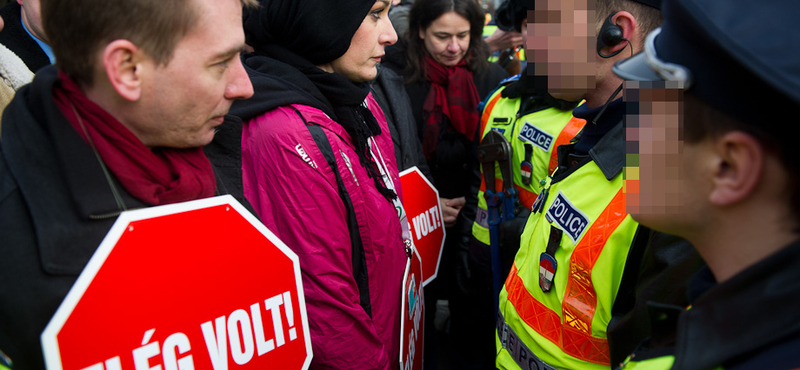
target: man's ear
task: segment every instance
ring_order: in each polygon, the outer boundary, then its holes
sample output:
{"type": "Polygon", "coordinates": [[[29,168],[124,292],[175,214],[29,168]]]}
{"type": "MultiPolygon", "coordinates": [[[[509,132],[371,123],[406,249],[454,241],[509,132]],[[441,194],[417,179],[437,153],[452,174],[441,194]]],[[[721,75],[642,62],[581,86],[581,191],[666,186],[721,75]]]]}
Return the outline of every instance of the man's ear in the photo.
{"type": "Polygon", "coordinates": [[[718,157],[712,180],[712,187],[709,197],[710,202],[719,206],[731,205],[746,199],[754,192],[761,181],[764,173],[766,155],[765,150],[757,139],[750,135],[740,131],[731,131],[716,139],[713,149],[718,157]]]}
{"type": "MultiPolygon", "coordinates": [[[[623,38],[629,41],[624,40],[618,44],[608,48],[607,52],[603,49],[604,54],[612,54],[627,47],[633,48],[635,45],[630,45],[637,27],[638,25],[634,16],[630,13],[626,11],[618,11],[612,18],[612,24],[616,25],[621,29],[623,38]]],[[[625,55],[624,58],[630,57],[630,55],[625,55]]],[[[600,37],[599,33],[597,37],[600,37]]],[[[632,52],[636,54],[636,51],[632,52]]]]}
{"type": "Polygon", "coordinates": [[[102,63],[106,77],[111,85],[120,96],[129,101],[136,101],[141,97],[142,83],[142,66],[141,64],[144,59],[144,52],[134,44],[127,40],[121,39],[112,41],[104,48],[102,56],[102,63]]]}

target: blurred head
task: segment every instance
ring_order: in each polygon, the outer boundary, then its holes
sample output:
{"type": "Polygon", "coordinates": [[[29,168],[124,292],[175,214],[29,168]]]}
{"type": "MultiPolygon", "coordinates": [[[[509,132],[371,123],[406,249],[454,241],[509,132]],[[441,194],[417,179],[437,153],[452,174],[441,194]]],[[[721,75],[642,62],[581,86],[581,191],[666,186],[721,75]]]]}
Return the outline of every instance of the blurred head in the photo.
{"type": "Polygon", "coordinates": [[[567,0],[559,1],[535,0],[535,10],[529,10],[526,45],[528,61],[533,63],[532,73],[538,77],[538,81],[546,81],[546,87],[552,96],[569,101],[577,101],[585,98],[590,107],[602,105],[612,92],[623,82],[611,73],[611,67],[615,61],[628,57],[641,49],[641,42],[649,29],[660,22],[660,13],[658,9],[632,0],[567,0]],[[607,59],[599,57],[597,49],[597,41],[602,25],[610,17],[610,23],[619,27],[625,40],[616,45],[602,48],[602,54],[609,55],[629,47],[630,53],[624,52],[607,59]]]}
{"type": "Polygon", "coordinates": [[[528,8],[533,11],[534,7],[534,0],[505,0],[502,4],[496,11],[495,22],[498,28],[508,32],[512,31],[521,32],[526,22],[528,8]]]}
{"type": "Polygon", "coordinates": [[[205,145],[213,139],[214,128],[221,123],[233,100],[252,96],[252,87],[238,56],[244,47],[244,36],[241,24],[242,0],[118,0],[109,2],[105,0],[43,0],[42,5],[44,24],[57,60],[57,66],[80,85],[88,97],[115,117],[149,147],[189,148],[205,145]]]}
{"type": "MultiPolygon", "coordinates": [[[[626,84],[671,84],[680,88],[683,95],[682,163],[684,171],[672,171],[671,175],[684,183],[681,189],[664,189],[659,196],[669,199],[664,193],[680,191],[682,213],[665,209],[639,209],[635,218],[647,226],[684,236],[707,229],[707,225],[720,223],[740,213],[745,217],[752,217],[754,209],[759,208],[758,218],[797,232],[800,224],[800,152],[795,149],[800,127],[786,122],[786,113],[800,109],[800,78],[795,59],[783,52],[792,48],[792,36],[797,34],[794,24],[797,5],[771,3],[764,4],[743,0],[674,0],[664,3],[665,19],[662,27],[647,36],[644,52],[614,65],[614,72],[627,80],[626,84]],[[742,21],[753,18],[770,19],[770,27],[741,28],[742,21]],[[791,29],[787,37],[769,38],[773,29],[791,29]]],[[[652,167],[651,173],[665,172],[665,162],[655,161],[651,163],[640,162],[640,191],[645,185],[645,166],[652,167]]],[[[645,136],[628,138],[642,148],[645,136]]]]}
{"type": "Polygon", "coordinates": [[[623,172],[627,211],[636,218],[640,216],[646,219],[650,215],[683,215],[687,199],[685,195],[684,137],[683,110],[683,88],[676,83],[661,81],[626,81],[623,96],[626,106],[625,126],[626,138],[626,166],[623,172]]]}
{"type": "Polygon", "coordinates": [[[28,31],[41,41],[48,43],[48,40],[43,29],[40,7],[40,0],[16,0],[21,7],[21,19],[28,31]]]}
{"type": "Polygon", "coordinates": [[[468,68],[473,71],[488,68],[488,48],[482,39],[483,27],[485,19],[483,11],[476,0],[426,0],[424,1],[415,1],[410,11],[408,35],[404,39],[407,43],[407,55],[409,71],[406,76],[406,82],[416,81],[425,77],[424,65],[423,60],[424,56],[430,56],[439,63],[446,66],[452,66],[458,64],[462,59],[466,59],[468,68]]]}

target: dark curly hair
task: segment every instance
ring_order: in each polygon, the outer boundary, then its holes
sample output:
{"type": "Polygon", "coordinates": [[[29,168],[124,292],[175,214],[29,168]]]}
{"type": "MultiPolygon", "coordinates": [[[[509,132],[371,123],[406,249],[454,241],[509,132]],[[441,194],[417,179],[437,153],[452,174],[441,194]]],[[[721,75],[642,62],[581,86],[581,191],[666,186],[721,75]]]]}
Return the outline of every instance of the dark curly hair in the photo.
{"type": "Polygon", "coordinates": [[[489,54],[489,48],[483,40],[483,28],[486,16],[476,0],[420,0],[414,2],[409,15],[409,25],[407,33],[404,37],[407,47],[406,55],[407,61],[407,67],[405,83],[410,84],[426,78],[423,60],[424,56],[428,54],[423,40],[419,35],[419,30],[425,30],[437,19],[444,14],[452,11],[467,19],[470,25],[470,39],[469,48],[465,56],[469,70],[473,72],[481,72],[489,68],[488,58],[489,54]]]}

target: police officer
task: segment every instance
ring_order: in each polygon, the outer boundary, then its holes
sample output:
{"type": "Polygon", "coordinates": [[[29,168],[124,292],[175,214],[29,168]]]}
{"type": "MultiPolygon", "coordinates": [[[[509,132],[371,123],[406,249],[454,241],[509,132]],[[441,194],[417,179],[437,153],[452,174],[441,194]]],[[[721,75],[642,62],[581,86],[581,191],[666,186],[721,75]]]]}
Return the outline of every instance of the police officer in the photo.
{"type": "MultiPolygon", "coordinates": [[[[472,312],[476,337],[483,341],[481,347],[486,353],[478,357],[488,362],[480,368],[490,368],[494,366],[495,354],[492,339],[497,296],[493,290],[490,250],[489,209],[484,195],[487,188],[483,170],[490,167],[496,181],[491,182],[489,189],[502,193],[504,184],[514,188],[518,192],[517,201],[510,213],[515,215],[515,220],[507,220],[501,224],[502,234],[511,240],[493,241],[503,244],[503,263],[495,278],[501,284],[508,272],[519,245],[519,238],[531,207],[541,187],[540,183],[555,167],[557,145],[567,143],[578,133],[585,123],[584,119],[575,119],[571,112],[579,103],[560,100],[547,94],[545,88],[537,92],[533,85],[533,79],[523,72],[502,82],[500,87],[487,97],[481,120],[481,137],[485,138],[490,132],[500,133],[511,145],[512,151],[502,158],[489,158],[487,165],[481,166],[481,186],[477,196],[478,207],[469,244],[469,263],[470,279],[461,284],[475,303],[472,312]],[[510,173],[501,172],[501,167],[510,168],[510,173]]],[[[507,0],[498,11],[498,20],[506,19],[511,31],[525,33],[527,14],[525,0],[507,0]]],[[[485,150],[480,147],[479,154],[485,150]]]]}
{"type": "MultiPolygon", "coordinates": [[[[642,307],[634,296],[640,291],[651,297],[656,295],[649,285],[641,288],[635,284],[640,274],[648,284],[664,281],[665,269],[657,262],[639,270],[643,255],[660,262],[664,261],[663,252],[677,245],[681,247],[676,261],[684,262],[686,243],[677,243],[670,237],[654,237],[626,214],[623,180],[625,158],[623,118],[625,107],[620,95],[622,80],[611,73],[613,63],[641,50],[646,34],[661,23],[658,0],[588,1],[565,0],[557,2],[536,2],[535,22],[530,25],[527,56],[533,65],[534,87],[544,87],[554,97],[569,101],[585,99],[586,103],[575,109],[573,115],[588,122],[572,144],[558,146],[558,169],[544,181],[522,235],[520,247],[500,295],[496,341],[498,353],[496,363],[499,369],[607,369],[615,358],[614,344],[607,330],[614,317],[642,307]]],[[[629,324],[620,329],[621,337],[641,337],[647,330],[634,330],[637,325],[629,324]]],[[[670,302],[683,295],[682,288],[668,290],[665,295],[670,302]]]]}
{"type": "MultiPolygon", "coordinates": [[[[671,349],[644,342],[623,369],[792,369],[800,367],[800,311],[796,306],[800,292],[800,194],[797,187],[800,176],[800,156],[796,142],[800,128],[786,119],[800,107],[800,75],[796,55],[800,30],[795,26],[800,3],[772,0],[755,2],[744,0],[676,0],[664,2],[664,25],[646,38],[645,52],[615,66],[615,74],[636,82],[626,82],[634,97],[639,94],[639,107],[647,100],[658,102],[671,95],[682,99],[681,136],[647,136],[675,123],[668,116],[658,120],[639,119],[628,127],[631,143],[639,145],[640,172],[650,171],[650,176],[641,176],[639,186],[641,203],[652,205],[631,213],[636,220],[653,228],[680,235],[692,241],[709,266],[696,275],[689,290],[693,293],[692,306],[678,315],[677,341],[671,349]],[[662,157],[648,166],[644,156],[662,157]],[[660,87],[667,92],[647,92],[660,87]],[[667,180],[673,187],[658,186],[667,180]],[[669,351],[671,356],[658,357],[669,351]]],[[[671,316],[666,309],[654,315],[663,319],[671,316]]]]}

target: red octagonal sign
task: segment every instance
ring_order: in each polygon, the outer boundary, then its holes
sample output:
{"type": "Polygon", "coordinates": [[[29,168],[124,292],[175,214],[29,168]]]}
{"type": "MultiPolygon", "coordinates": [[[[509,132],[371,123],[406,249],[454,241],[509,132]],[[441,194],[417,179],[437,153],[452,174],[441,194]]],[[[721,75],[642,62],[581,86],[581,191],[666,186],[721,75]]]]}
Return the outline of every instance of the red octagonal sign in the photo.
{"type": "Polygon", "coordinates": [[[414,244],[419,252],[422,265],[423,287],[431,282],[437,275],[445,238],[445,230],[442,218],[442,213],[440,208],[438,191],[415,166],[400,173],[400,179],[403,191],[404,199],[403,205],[407,213],[414,244]]]}
{"type": "Polygon", "coordinates": [[[81,370],[153,370],[296,369],[308,369],[312,355],[298,257],[230,195],[213,198],[122,213],[83,271],[42,334],[42,342],[48,369],[81,370]]]}

